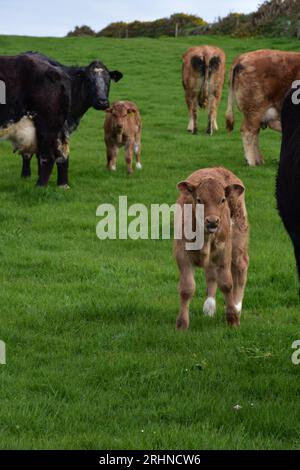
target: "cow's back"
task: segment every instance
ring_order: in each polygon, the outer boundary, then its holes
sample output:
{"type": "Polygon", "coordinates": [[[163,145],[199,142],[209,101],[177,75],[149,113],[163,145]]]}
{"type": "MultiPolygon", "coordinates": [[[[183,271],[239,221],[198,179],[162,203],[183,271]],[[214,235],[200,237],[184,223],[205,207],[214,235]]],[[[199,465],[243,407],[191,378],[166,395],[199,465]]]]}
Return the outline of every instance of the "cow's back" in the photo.
{"type": "Polygon", "coordinates": [[[292,83],[300,74],[300,53],[274,50],[258,50],[252,52],[241,54],[234,62],[232,66],[233,85],[238,106],[242,112],[252,112],[260,111],[264,112],[272,106],[280,113],[283,100],[292,83]]]}
{"type": "Polygon", "coordinates": [[[6,84],[6,104],[0,107],[0,125],[5,125],[9,122],[16,122],[27,114],[38,115],[46,121],[50,118],[49,125],[53,119],[57,120],[58,114],[62,115],[61,123],[65,120],[69,107],[69,82],[68,78],[64,73],[59,71],[54,67],[34,57],[24,54],[18,56],[0,57],[0,79],[6,84]]]}

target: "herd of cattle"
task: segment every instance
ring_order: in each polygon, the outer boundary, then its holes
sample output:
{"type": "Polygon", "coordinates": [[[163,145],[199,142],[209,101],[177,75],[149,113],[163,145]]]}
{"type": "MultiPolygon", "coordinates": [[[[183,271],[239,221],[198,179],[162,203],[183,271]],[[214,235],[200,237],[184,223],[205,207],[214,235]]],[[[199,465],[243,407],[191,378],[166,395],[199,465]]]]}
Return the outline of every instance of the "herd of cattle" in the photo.
{"type": "MultiPolygon", "coordinates": [[[[57,164],[57,185],[68,189],[69,141],[70,135],[78,126],[83,115],[92,107],[97,110],[105,110],[104,136],[107,152],[107,168],[115,171],[118,149],[124,145],[128,175],[133,171],[133,153],[136,157],[136,168],[141,169],[141,116],[136,105],[129,101],[119,101],[110,106],[109,93],[111,80],[117,82],[124,76],[118,71],[111,71],[97,59],[86,67],[66,66],[39,53],[27,52],[16,56],[0,56],[0,80],[6,87],[5,104],[0,105],[0,140],[10,140],[14,148],[22,157],[22,177],[31,176],[30,162],[35,153],[38,163],[38,186],[47,186],[54,164],[57,164]]],[[[268,127],[282,132],[282,144],[276,190],[279,213],[294,245],[295,255],[300,279],[300,109],[294,102],[292,85],[300,76],[300,53],[271,50],[260,50],[240,55],[231,65],[226,122],[227,129],[232,132],[234,125],[233,107],[235,102],[244,117],[241,130],[246,162],[251,166],[263,164],[263,158],[259,148],[259,131],[268,127]]],[[[189,303],[195,291],[194,271],[196,267],[205,268],[207,295],[203,310],[206,315],[213,316],[216,309],[215,299],[217,287],[224,293],[227,320],[230,325],[239,325],[249,260],[248,255],[248,226],[244,195],[245,188],[243,182],[230,171],[224,168],[211,168],[197,171],[184,181],[178,184],[180,205],[191,203],[194,209],[198,203],[204,204],[205,230],[204,247],[199,251],[186,251],[185,239],[176,241],[175,253],[180,273],[179,287],[181,307],[177,322],[177,328],[187,328],[189,324],[189,303]]],[[[217,114],[224,84],[226,60],[225,53],[219,48],[211,46],[191,47],[183,56],[182,79],[189,115],[188,132],[197,133],[197,107],[209,110],[207,132],[210,136],[218,129],[217,114]]]]}

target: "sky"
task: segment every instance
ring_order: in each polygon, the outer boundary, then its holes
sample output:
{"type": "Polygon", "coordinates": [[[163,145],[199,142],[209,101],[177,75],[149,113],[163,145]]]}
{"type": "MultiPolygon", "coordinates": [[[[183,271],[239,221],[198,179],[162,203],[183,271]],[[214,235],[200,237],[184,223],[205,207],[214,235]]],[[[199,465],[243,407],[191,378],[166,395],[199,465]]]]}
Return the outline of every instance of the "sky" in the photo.
{"type": "Polygon", "coordinates": [[[173,13],[182,12],[198,15],[208,22],[212,22],[219,16],[224,16],[230,12],[248,13],[255,10],[262,0],[149,0],[27,0],[0,0],[0,34],[11,34],[37,36],[64,36],[77,25],[87,25],[98,31],[110,23],[115,21],[152,20],[163,17],[169,16],[173,13]]]}

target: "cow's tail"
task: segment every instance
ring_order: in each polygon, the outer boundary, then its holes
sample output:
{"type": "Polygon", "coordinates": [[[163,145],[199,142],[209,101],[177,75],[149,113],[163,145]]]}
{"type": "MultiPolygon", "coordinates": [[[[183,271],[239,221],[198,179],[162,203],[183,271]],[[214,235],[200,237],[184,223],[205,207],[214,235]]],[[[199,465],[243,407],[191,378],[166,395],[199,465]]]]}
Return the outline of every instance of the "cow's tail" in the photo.
{"type": "Polygon", "coordinates": [[[195,72],[199,74],[201,82],[201,90],[199,96],[199,101],[198,103],[200,107],[206,108],[208,103],[209,87],[209,64],[206,63],[205,57],[201,57],[196,55],[191,57],[191,65],[195,72]]]}
{"type": "Polygon", "coordinates": [[[234,128],[234,97],[234,85],[235,71],[235,67],[232,67],[230,74],[229,86],[228,99],[226,114],[226,127],[229,132],[231,132],[234,128]]]}
{"type": "Polygon", "coordinates": [[[205,62],[205,71],[203,87],[204,87],[203,98],[203,107],[206,109],[208,105],[209,99],[209,88],[210,82],[209,84],[210,79],[209,68],[209,63],[205,62]]]}

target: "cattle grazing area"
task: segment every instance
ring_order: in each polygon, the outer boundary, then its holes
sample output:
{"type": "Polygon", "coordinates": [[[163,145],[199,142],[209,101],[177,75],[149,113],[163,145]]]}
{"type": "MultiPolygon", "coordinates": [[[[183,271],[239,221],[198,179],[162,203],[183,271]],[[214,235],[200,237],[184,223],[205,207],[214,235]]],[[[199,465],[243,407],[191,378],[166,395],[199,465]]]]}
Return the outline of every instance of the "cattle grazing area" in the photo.
{"type": "Polygon", "coordinates": [[[269,129],[261,131],[260,145],[265,165],[253,167],[245,165],[240,131],[242,116],[235,108],[235,129],[229,134],[225,126],[230,65],[238,54],[257,49],[299,50],[299,41],[291,39],[241,39],[200,37],[122,40],[101,38],[44,39],[0,36],[0,55],[14,55],[27,50],[39,51],[66,65],[88,64],[98,58],[112,70],[122,71],[123,79],[111,86],[110,101],[129,100],[137,104],[142,120],[142,169],[129,177],[121,148],[116,171],[108,172],[103,127],[106,113],[92,108],[82,117],[79,127],[70,137],[69,192],[56,187],[56,167],[46,188],[35,187],[38,166],[33,158],[31,179],[20,179],[21,157],[13,153],[9,141],[0,144],[0,273],[0,340],[6,342],[6,366],[0,366],[0,448],[163,449],[248,449],[299,448],[299,366],[291,364],[292,342],[300,338],[298,285],[293,248],[276,209],[275,183],[280,151],[281,134],[269,129]],[[196,291],[190,305],[190,329],[186,332],[175,331],[175,319],[179,312],[178,286],[179,277],[171,240],[99,240],[96,236],[96,207],[103,202],[118,205],[119,195],[128,195],[128,204],[174,203],[179,195],[177,184],[199,169],[222,165],[229,169],[243,182],[250,228],[249,267],[240,328],[227,328],[222,292],[217,292],[217,311],[214,319],[203,315],[202,308],[206,298],[204,274],[199,268],[196,273],[196,291]],[[207,114],[199,112],[197,136],[187,132],[187,110],[181,78],[183,53],[190,47],[204,44],[221,47],[226,54],[226,79],[218,114],[219,131],[206,137],[207,114]]]}

